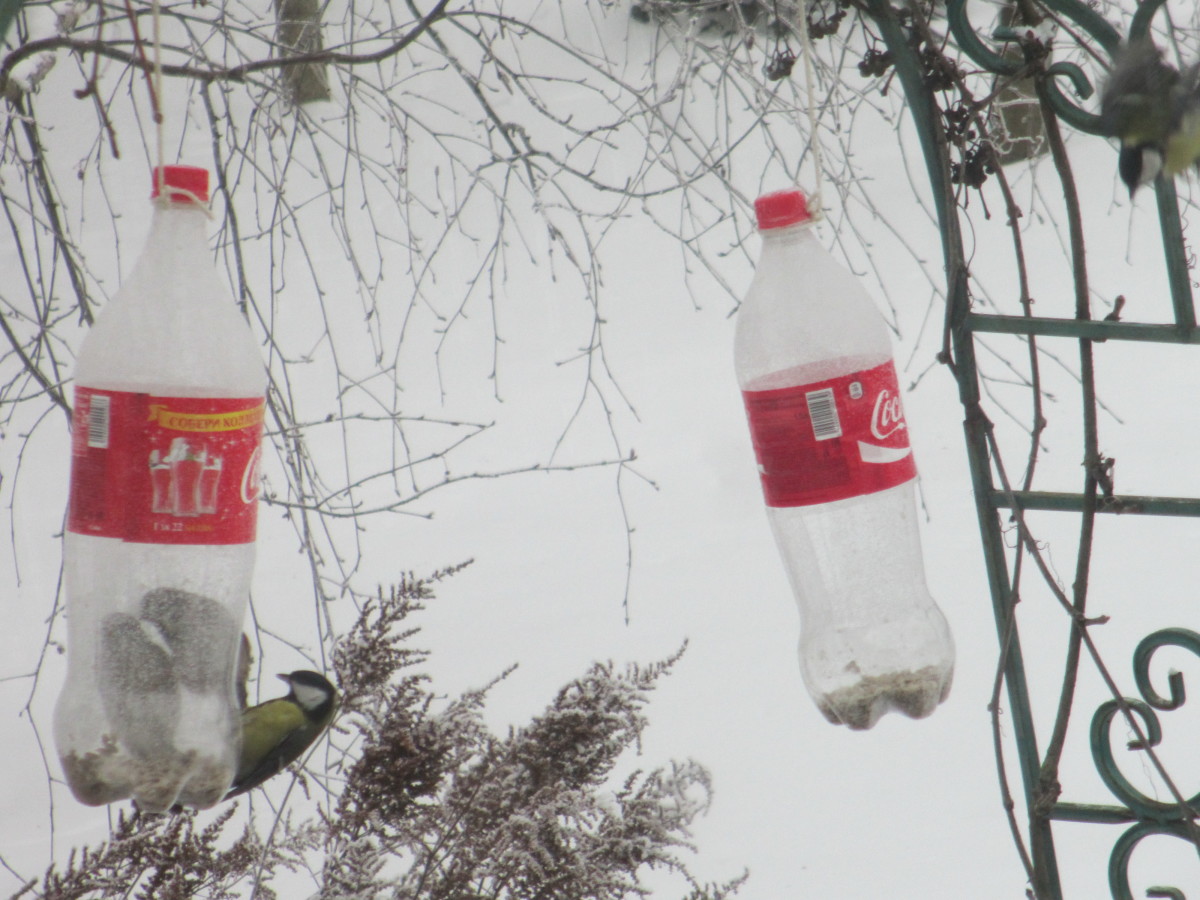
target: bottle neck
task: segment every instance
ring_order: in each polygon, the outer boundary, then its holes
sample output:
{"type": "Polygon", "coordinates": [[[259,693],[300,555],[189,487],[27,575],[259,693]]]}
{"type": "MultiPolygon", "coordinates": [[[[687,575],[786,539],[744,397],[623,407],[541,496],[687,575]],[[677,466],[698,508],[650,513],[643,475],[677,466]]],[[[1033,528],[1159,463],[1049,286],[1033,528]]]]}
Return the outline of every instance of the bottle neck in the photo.
{"type": "Polygon", "coordinates": [[[759,231],[765,249],[766,247],[795,242],[811,236],[813,221],[811,219],[786,226],[764,229],[759,231]]]}
{"type": "Polygon", "coordinates": [[[193,202],[181,203],[176,202],[166,203],[155,203],[148,243],[174,243],[178,241],[199,241],[199,247],[205,246],[208,215],[205,208],[193,202]]]}
{"type": "Polygon", "coordinates": [[[122,289],[113,297],[120,307],[160,307],[164,292],[186,286],[185,296],[199,296],[200,282],[215,279],[207,240],[208,218],[206,209],[193,203],[162,204],[154,202],[152,208],[148,231],[132,268],[122,280],[122,289]]]}

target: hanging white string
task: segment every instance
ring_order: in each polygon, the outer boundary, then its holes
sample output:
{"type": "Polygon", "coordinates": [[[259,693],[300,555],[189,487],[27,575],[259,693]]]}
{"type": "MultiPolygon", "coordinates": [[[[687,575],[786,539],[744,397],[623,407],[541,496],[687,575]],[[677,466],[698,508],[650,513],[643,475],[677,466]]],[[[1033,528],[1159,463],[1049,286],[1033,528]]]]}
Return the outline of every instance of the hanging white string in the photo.
{"type": "Polygon", "coordinates": [[[163,98],[163,81],[161,57],[162,53],[161,40],[161,13],[159,0],[152,0],[153,46],[154,55],[153,64],[154,96],[156,97],[157,109],[153,111],[155,115],[156,135],[156,156],[157,168],[160,173],[165,161],[164,146],[164,126],[165,118],[163,98]]]}
{"type": "Polygon", "coordinates": [[[177,198],[186,198],[196,206],[205,210],[209,218],[213,218],[213,213],[209,204],[190,191],[177,187],[166,188],[164,183],[165,149],[165,109],[163,89],[161,19],[160,0],[152,0],[151,4],[153,31],[153,95],[157,109],[153,110],[155,124],[156,156],[155,171],[157,202],[168,205],[177,198]]]}
{"type": "Polygon", "coordinates": [[[808,208],[811,216],[815,219],[822,217],[822,202],[823,166],[818,129],[818,121],[815,67],[813,63],[813,46],[809,31],[808,8],[807,0],[799,0],[799,28],[805,76],[805,99],[809,130],[809,149],[815,172],[813,186],[809,196],[808,208]]]}

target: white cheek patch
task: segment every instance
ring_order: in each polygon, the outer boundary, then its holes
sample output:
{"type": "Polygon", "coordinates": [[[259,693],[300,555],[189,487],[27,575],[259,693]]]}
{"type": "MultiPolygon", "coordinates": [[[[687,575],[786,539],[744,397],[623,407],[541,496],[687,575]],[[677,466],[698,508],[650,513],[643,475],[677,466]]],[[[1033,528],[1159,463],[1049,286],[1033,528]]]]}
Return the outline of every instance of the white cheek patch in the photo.
{"type": "Polygon", "coordinates": [[[327,698],[327,693],[321,688],[293,682],[292,689],[298,703],[304,710],[312,710],[321,705],[327,698]]]}
{"type": "Polygon", "coordinates": [[[1139,184],[1147,184],[1151,182],[1161,173],[1163,166],[1163,159],[1161,154],[1157,150],[1149,149],[1142,150],[1142,168],[1139,179],[1139,184]]]}

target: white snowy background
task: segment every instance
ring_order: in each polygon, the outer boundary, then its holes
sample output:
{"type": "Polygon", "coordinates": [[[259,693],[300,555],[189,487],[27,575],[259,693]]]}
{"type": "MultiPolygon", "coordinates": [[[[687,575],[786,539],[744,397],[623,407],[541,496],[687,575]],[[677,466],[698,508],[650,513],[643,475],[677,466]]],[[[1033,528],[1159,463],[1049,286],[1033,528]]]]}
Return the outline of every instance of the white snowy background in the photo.
{"type": "MultiPolygon", "coordinates": [[[[472,480],[436,492],[409,511],[363,522],[357,585],[383,584],[473,558],[474,564],[442,585],[417,623],[435,689],[451,697],[519,664],[491,693],[487,716],[497,730],[522,723],[594,660],[649,661],[689,648],[653,696],[648,734],[629,768],[691,757],[709,767],[716,788],[710,813],[695,826],[694,873],[719,881],[749,869],[746,898],[968,898],[1023,898],[1026,883],[1001,808],[988,707],[995,675],[997,638],[982,562],[955,383],[933,359],[940,345],[940,248],[910,122],[855,118],[854,163],[884,221],[846,248],[891,322],[918,467],[928,585],[950,621],[959,654],[949,701],[926,721],[888,715],[871,732],[855,733],[827,724],[803,690],[796,662],[798,617],[767,525],[731,361],[734,300],[688,263],[676,242],[631,206],[604,239],[602,309],[605,360],[628,404],[613,404],[614,427],[637,460],[618,477],[613,466],[472,480]]],[[[59,782],[49,723],[64,669],[58,646],[44,647],[57,588],[67,465],[66,422],[54,411],[43,421],[18,415],[0,443],[6,553],[1,554],[0,707],[6,766],[0,781],[0,895],[10,894],[76,845],[104,839],[113,811],[80,807],[59,782]]],[[[454,464],[457,473],[500,471],[528,460],[615,458],[607,423],[590,398],[559,450],[554,450],[585,390],[567,351],[591,340],[591,310],[561,295],[573,289],[539,252],[532,263],[515,253],[493,309],[503,343],[493,344],[490,300],[479,298],[440,348],[440,388],[432,361],[440,338],[417,311],[406,335],[407,379],[402,401],[429,415],[497,424],[454,464]]],[[[1193,349],[1112,343],[1096,346],[1103,452],[1117,459],[1117,491],[1188,496],[1200,491],[1194,399],[1200,391],[1200,365],[1193,349]]],[[[1142,635],[1168,625],[1200,627],[1193,596],[1200,564],[1195,521],[1105,517],[1098,524],[1091,614],[1113,617],[1095,632],[1124,691],[1134,693],[1128,660],[1142,635]]],[[[1072,161],[1085,193],[1085,220],[1097,318],[1124,292],[1126,321],[1164,321],[1168,315],[1149,191],[1130,206],[1115,178],[1115,151],[1102,140],[1071,134],[1072,161]]],[[[264,506],[253,604],[260,626],[316,654],[311,580],[288,522],[264,506]]],[[[70,217],[86,224],[87,257],[110,292],[131,263],[148,224],[147,163],[132,146],[124,159],[103,163],[122,256],[103,255],[114,234],[96,194],[70,217]]],[[[1023,206],[1038,314],[1072,316],[1064,221],[1048,162],[1009,172],[1023,206]]],[[[1063,364],[1043,359],[1050,422],[1037,488],[1071,490],[1082,484],[1075,346],[1066,340],[1043,343],[1063,364]]],[[[1022,635],[1043,741],[1057,697],[1066,620],[1045,591],[1033,589],[1022,604],[1022,635]]],[[[972,275],[1005,312],[1016,312],[1012,256],[997,192],[984,190],[992,218],[972,210],[972,275]]],[[[1107,897],[1106,865],[1116,827],[1061,824],[1055,830],[1067,898],[1107,897]]],[[[1112,802],[1089,761],[1085,725],[1106,694],[1086,664],[1062,776],[1065,800],[1112,802]]],[[[1185,844],[1149,841],[1134,863],[1135,886],[1163,883],[1200,890],[1200,868],[1185,844]]],[[[996,383],[993,407],[1014,479],[1024,458],[1028,393],[996,383]]],[[[651,47],[647,33],[618,7],[588,18],[600,41],[638,67],[651,47]]],[[[1068,592],[1075,568],[1074,517],[1043,514],[1030,519],[1068,592]]],[[[175,83],[171,152],[184,162],[209,163],[207,136],[192,123],[196,103],[175,83]]],[[[1195,741],[1178,738],[1187,707],[1168,721],[1164,753],[1188,795],[1196,791],[1195,741]]],[[[333,244],[308,248],[316,271],[328,273],[327,309],[352,321],[363,308],[335,295],[346,261],[333,244]]],[[[72,141],[72,100],[64,99],[49,163],[68,173],[84,152],[72,141]]],[[[781,171],[749,151],[740,176],[746,195],[786,186],[781,171]]],[[[283,345],[306,334],[315,309],[305,300],[275,323],[283,345]]],[[[748,285],[758,241],[750,236],[746,255],[728,255],[722,275],[739,290],[748,285]]],[[[309,662],[281,641],[266,642],[265,672],[287,671],[309,662]]],[[[1023,365],[1024,344],[997,336],[980,355],[994,372],[1005,357],[1023,365]]],[[[822,242],[833,246],[845,193],[825,186],[831,216],[817,228],[822,242]]],[[[314,363],[311,407],[321,409],[332,389],[314,363]]],[[[0,237],[0,273],[14,278],[12,250],[0,237]]],[[[582,88],[566,98],[585,113],[592,94],[582,88]]],[[[404,279],[397,279],[395,304],[409,304],[404,279]]],[[[1135,781],[1145,765],[1134,757],[1127,765],[1135,781]]],[[[751,210],[742,203],[739,228],[747,230],[751,210]]]]}

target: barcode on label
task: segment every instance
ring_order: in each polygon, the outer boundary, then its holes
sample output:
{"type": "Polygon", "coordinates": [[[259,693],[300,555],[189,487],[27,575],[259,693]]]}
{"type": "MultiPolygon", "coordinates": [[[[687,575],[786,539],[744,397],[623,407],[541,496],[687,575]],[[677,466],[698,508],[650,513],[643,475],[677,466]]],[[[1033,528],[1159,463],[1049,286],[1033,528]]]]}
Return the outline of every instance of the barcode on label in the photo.
{"type": "Polygon", "coordinates": [[[91,394],[86,423],[87,431],[87,447],[92,448],[106,449],[109,445],[110,427],[110,397],[100,394],[91,394]]]}
{"type": "Polygon", "coordinates": [[[825,388],[820,390],[809,392],[805,395],[809,414],[813,429],[814,437],[817,441],[839,438],[843,433],[835,402],[833,388],[825,388]]]}

